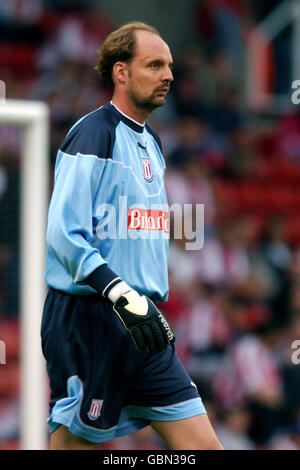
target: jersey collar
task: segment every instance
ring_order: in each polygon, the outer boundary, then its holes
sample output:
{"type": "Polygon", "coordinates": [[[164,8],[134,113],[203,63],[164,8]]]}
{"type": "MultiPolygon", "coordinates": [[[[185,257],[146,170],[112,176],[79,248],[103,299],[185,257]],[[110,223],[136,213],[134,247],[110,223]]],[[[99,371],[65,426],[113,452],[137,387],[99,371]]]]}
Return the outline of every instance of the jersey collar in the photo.
{"type": "Polygon", "coordinates": [[[118,107],[111,102],[113,101],[110,101],[110,104],[114,110],[118,113],[119,117],[125,124],[131,128],[136,132],[141,133],[143,133],[145,127],[145,123],[143,124],[141,124],[126,115],[117,108],[118,107]]]}

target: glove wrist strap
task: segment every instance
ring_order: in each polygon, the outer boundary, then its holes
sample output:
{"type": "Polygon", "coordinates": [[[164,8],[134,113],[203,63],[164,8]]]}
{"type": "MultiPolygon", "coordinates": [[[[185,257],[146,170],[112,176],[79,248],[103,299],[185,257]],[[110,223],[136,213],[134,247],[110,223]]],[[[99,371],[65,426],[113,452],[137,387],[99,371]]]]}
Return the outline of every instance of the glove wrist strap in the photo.
{"type": "Polygon", "coordinates": [[[106,291],[106,296],[114,303],[123,295],[127,293],[131,290],[132,290],[130,286],[125,282],[120,280],[116,285],[115,283],[107,293],[106,291]]]}

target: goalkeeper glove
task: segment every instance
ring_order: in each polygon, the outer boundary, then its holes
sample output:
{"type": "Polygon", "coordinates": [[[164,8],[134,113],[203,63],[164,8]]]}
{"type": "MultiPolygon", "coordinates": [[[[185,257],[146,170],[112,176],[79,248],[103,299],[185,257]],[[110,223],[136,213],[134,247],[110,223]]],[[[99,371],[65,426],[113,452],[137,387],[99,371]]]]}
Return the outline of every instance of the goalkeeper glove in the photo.
{"type": "Polygon", "coordinates": [[[103,295],[109,298],[113,303],[113,308],[125,327],[129,332],[135,344],[141,351],[154,353],[164,350],[168,344],[173,344],[175,341],[175,336],[172,330],[164,316],[157,308],[153,302],[146,295],[141,295],[124,282],[119,279],[117,283],[112,283],[112,286],[109,290],[105,289],[103,295]]]}

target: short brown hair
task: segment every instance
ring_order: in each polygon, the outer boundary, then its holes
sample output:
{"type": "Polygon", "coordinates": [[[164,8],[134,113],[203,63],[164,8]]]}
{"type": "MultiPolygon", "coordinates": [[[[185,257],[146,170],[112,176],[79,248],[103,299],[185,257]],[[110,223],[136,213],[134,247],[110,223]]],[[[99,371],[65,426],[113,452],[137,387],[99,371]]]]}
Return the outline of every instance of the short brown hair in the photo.
{"type": "Polygon", "coordinates": [[[119,61],[127,62],[134,56],[135,40],[134,32],[140,30],[147,31],[160,36],[160,34],[157,29],[143,22],[130,22],[125,24],[118,29],[109,34],[109,35],[105,40],[100,49],[97,51],[99,55],[99,59],[95,69],[98,72],[104,83],[114,90],[114,84],[112,76],[112,70],[115,63],[119,61]]]}

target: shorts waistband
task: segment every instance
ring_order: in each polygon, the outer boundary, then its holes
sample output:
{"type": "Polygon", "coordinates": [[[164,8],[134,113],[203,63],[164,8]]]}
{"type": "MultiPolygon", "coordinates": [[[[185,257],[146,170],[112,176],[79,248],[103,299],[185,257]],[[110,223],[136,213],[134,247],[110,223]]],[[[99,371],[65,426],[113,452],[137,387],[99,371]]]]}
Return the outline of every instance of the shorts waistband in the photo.
{"type": "MultiPolygon", "coordinates": [[[[89,297],[90,298],[99,298],[104,299],[104,297],[100,294],[97,293],[93,294],[80,295],[76,294],[72,294],[62,291],[53,288],[49,286],[48,288],[51,292],[60,294],[72,297],[85,298],[89,297]]],[[[157,294],[156,293],[148,297],[152,300],[153,304],[157,304],[161,301],[161,297],[157,294]]]]}

